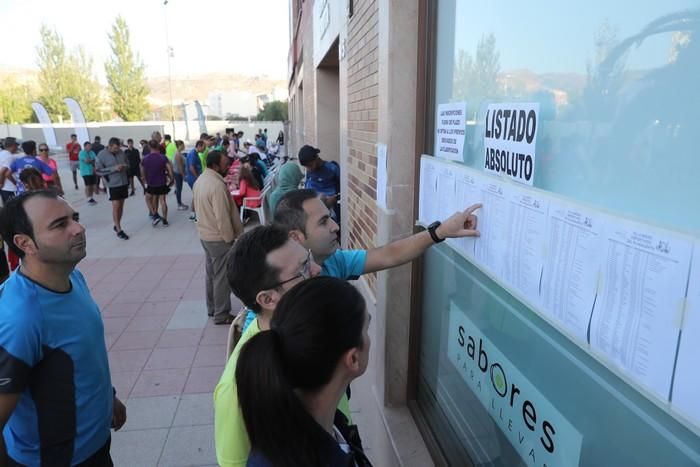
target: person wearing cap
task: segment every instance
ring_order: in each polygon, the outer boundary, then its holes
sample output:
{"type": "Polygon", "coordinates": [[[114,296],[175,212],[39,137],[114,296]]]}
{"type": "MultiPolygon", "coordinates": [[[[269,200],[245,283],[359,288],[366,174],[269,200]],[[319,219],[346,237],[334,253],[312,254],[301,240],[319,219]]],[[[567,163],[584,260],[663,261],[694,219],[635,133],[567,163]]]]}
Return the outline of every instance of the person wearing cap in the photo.
{"type": "Polygon", "coordinates": [[[251,139],[246,139],[245,143],[244,144],[244,151],[249,155],[253,153],[257,153],[258,151],[257,147],[249,140],[251,139]]]}
{"type": "Polygon", "coordinates": [[[14,137],[7,137],[4,141],[5,150],[0,151],[0,196],[2,199],[3,203],[6,203],[15,196],[16,186],[12,180],[10,167],[12,163],[18,156],[18,143],[14,137]]]}
{"type": "Polygon", "coordinates": [[[327,207],[333,211],[334,220],[338,223],[340,222],[340,209],[338,203],[340,195],[340,169],[338,164],[333,161],[326,161],[321,158],[319,149],[309,145],[304,145],[300,150],[298,156],[300,164],[306,168],[306,179],[305,188],[312,189],[321,195],[321,199],[327,207]]]}

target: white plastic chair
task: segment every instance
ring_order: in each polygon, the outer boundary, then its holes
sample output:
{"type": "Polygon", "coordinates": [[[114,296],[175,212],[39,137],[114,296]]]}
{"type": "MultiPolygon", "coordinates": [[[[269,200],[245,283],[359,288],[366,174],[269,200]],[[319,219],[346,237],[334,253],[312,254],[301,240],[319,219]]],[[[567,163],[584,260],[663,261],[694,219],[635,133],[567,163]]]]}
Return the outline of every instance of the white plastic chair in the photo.
{"type": "Polygon", "coordinates": [[[271,188],[271,185],[266,185],[260,195],[256,197],[244,197],[240,211],[241,222],[243,222],[245,210],[256,212],[258,216],[261,225],[264,225],[266,222],[265,207],[265,199],[267,195],[271,188]],[[260,201],[260,207],[247,207],[247,201],[260,201]]]}

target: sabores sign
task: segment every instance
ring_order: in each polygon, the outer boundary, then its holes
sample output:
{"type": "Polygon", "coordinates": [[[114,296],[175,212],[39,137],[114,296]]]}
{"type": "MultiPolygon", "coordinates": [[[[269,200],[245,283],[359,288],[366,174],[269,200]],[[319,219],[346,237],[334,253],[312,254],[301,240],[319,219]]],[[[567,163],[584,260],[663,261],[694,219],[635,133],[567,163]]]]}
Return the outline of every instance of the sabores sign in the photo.
{"type": "Polygon", "coordinates": [[[540,467],[573,466],[579,465],[582,436],[495,346],[487,339],[467,316],[452,303],[449,316],[448,357],[471,390],[479,399],[503,433],[527,465],[540,467]]]}

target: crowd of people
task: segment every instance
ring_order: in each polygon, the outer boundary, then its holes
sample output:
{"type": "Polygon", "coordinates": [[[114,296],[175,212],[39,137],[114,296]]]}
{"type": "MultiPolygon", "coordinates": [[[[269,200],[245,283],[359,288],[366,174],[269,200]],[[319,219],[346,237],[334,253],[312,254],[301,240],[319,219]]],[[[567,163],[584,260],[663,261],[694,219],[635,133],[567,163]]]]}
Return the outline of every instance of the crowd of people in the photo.
{"type": "MultiPolygon", "coordinates": [[[[99,139],[80,145],[74,137],[66,146],[76,191],[81,173],[89,205],[103,188],[109,192],[115,235],[127,241],[121,222],[124,203],[141,185],[152,226],[168,226],[167,195],[174,185],[178,210],[190,210],[206,257],[206,310],[216,324],[230,325],[240,331],[214,393],[216,456],[221,466],[370,466],[349,408],[351,382],[366,370],[370,351],[369,324],[371,319],[362,296],[348,280],[410,262],[432,245],[445,239],[478,235],[475,204],[418,234],[368,250],[339,249],[340,181],[338,164],[323,160],[318,149],[305,145],[298,153],[299,162],[306,170],[306,183],[298,162],[277,160],[264,130],[257,133],[255,142],[242,140],[243,133],[232,130],[223,137],[203,134],[187,153],[183,142],[155,133],[137,149],[130,138],[126,143],[110,137],[107,147],[99,147],[99,139]],[[273,221],[246,230],[239,210],[265,203],[273,221]],[[181,201],[184,182],[191,188],[193,201],[189,207],[181,201]],[[240,299],[246,309],[233,316],[231,293],[240,299]]],[[[23,156],[8,142],[0,157],[0,181],[4,206],[0,212],[0,236],[21,264],[0,287],[0,381],[0,422],[5,434],[0,456],[6,455],[10,465],[39,465],[48,462],[64,465],[110,466],[110,428],[117,430],[126,422],[126,411],[111,383],[100,312],[77,265],[86,255],[85,230],[76,211],[61,197],[64,189],[54,162],[36,155],[36,143],[23,142],[23,156]]]]}

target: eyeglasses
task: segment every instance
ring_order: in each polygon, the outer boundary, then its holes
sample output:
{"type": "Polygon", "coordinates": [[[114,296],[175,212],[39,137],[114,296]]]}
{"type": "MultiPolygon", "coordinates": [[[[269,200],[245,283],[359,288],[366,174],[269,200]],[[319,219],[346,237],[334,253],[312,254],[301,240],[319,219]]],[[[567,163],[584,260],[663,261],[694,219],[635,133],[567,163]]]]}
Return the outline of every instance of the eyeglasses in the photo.
{"type": "Polygon", "coordinates": [[[50,150],[47,148],[39,148],[39,152],[47,152],[50,150]]]}
{"type": "Polygon", "coordinates": [[[300,278],[307,281],[311,276],[311,264],[314,260],[311,250],[310,248],[308,251],[307,257],[302,266],[300,271],[294,276],[290,278],[283,281],[277,283],[269,287],[269,289],[274,289],[280,287],[285,284],[300,278]]]}

